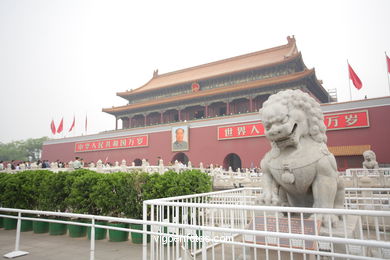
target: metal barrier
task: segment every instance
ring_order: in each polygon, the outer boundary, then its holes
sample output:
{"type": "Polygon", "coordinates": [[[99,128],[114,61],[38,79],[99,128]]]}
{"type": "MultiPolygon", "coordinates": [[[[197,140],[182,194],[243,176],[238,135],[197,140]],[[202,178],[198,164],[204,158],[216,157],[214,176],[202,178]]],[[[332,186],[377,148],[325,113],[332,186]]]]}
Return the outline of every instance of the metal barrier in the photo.
{"type": "Polygon", "coordinates": [[[390,188],[345,188],[345,208],[350,209],[378,210],[390,210],[390,188]]]}
{"type": "Polygon", "coordinates": [[[364,259],[390,258],[390,215],[389,206],[390,198],[388,189],[346,189],[345,209],[302,208],[255,206],[258,197],[261,193],[261,189],[242,188],[232,190],[145,201],[144,206],[144,221],[159,222],[160,226],[152,225],[151,231],[159,235],[152,235],[149,252],[144,246],[144,259],[165,259],[194,259],[198,258],[205,259],[311,259],[324,257],[335,258],[364,259]],[[331,224],[338,219],[338,225],[331,224]],[[361,210],[367,207],[374,210],[361,210]]]}
{"type": "Polygon", "coordinates": [[[144,259],[301,259],[318,259],[326,257],[332,258],[367,259],[390,258],[390,189],[346,189],[345,205],[347,209],[329,209],[282,207],[257,206],[257,200],[261,193],[260,188],[242,188],[238,189],[145,201],[143,209],[144,220],[67,213],[1,208],[0,212],[18,214],[14,216],[1,214],[1,217],[14,218],[18,220],[14,250],[5,257],[15,257],[28,253],[20,250],[20,230],[21,220],[32,220],[86,226],[91,227],[90,260],[95,259],[95,228],[100,228],[147,234],[151,235],[150,245],[145,234],[143,238],[142,253],[144,259]],[[95,223],[99,220],[138,224],[143,224],[143,230],[100,225],[95,223]],[[90,223],[31,217],[25,214],[87,219],[92,221],[90,223]],[[331,226],[335,220],[339,220],[338,226],[331,226]]]}
{"type": "Polygon", "coordinates": [[[45,211],[30,210],[7,208],[0,208],[0,213],[12,213],[18,215],[10,215],[0,214],[0,217],[17,219],[15,247],[13,251],[3,256],[7,258],[12,258],[28,254],[28,252],[20,250],[21,222],[23,220],[28,220],[53,223],[58,223],[76,225],[89,227],[91,228],[90,243],[90,260],[93,260],[95,257],[95,228],[99,228],[111,230],[125,231],[128,232],[145,233],[141,230],[139,230],[128,228],[124,228],[111,226],[101,225],[94,223],[97,221],[107,221],[124,223],[135,224],[145,224],[143,220],[124,218],[111,217],[103,216],[80,214],[45,211]],[[24,214],[45,216],[49,217],[51,216],[67,218],[71,218],[86,219],[91,221],[91,223],[80,222],[74,221],[67,221],[63,220],[42,218],[34,217],[27,217],[22,215],[24,214]]]}

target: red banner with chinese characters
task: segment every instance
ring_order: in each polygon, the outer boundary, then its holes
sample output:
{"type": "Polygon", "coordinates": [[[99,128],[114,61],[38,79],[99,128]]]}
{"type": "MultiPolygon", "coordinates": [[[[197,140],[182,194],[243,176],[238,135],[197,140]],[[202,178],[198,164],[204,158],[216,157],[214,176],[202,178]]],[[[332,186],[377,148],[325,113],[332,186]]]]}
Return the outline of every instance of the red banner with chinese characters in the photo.
{"type": "Polygon", "coordinates": [[[84,142],[79,142],[75,144],[75,152],[85,152],[115,149],[136,148],[140,147],[144,147],[148,146],[148,135],[140,135],[138,136],[131,136],[121,137],[110,139],[105,139],[95,140],[84,142]]]}
{"type": "MultiPolygon", "coordinates": [[[[369,123],[368,110],[363,111],[347,112],[343,113],[331,114],[324,114],[324,123],[328,130],[336,130],[358,128],[365,127],[369,127],[369,123]]],[[[264,136],[264,129],[263,125],[259,122],[255,123],[243,124],[233,125],[218,127],[218,140],[222,140],[255,137],[264,136]]]]}
{"type": "Polygon", "coordinates": [[[369,120],[368,113],[367,109],[362,111],[349,112],[343,113],[331,114],[327,114],[326,113],[324,122],[327,129],[328,130],[333,130],[348,129],[352,128],[369,127],[369,120]]]}
{"type": "Polygon", "coordinates": [[[240,138],[244,138],[255,137],[264,136],[264,128],[262,124],[260,123],[251,123],[249,124],[232,125],[228,126],[218,127],[218,140],[233,139],[240,138]]]}

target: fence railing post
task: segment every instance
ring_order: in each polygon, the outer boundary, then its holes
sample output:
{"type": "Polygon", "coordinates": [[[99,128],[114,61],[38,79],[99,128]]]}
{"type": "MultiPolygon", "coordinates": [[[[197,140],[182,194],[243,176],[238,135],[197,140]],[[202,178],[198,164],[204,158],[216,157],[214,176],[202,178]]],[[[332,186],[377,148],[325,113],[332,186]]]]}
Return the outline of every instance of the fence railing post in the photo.
{"type": "Polygon", "coordinates": [[[91,222],[90,238],[91,242],[90,247],[90,260],[94,260],[95,246],[95,219],[96,218],[92,217],[91,222]]]}
{"type": "MultiPolygon", "coordinates": [[[[143,260],[146,260],[147,258],[147,234],[145,233],[143,233],[143,260]]],[[[147,220],[147,207],[146,203],[143,203],[143,223],[144,221],[143,227],[143,231],[146,232],[147,230],[147,225],[145,223],[147,220]]]]}
{"type": "Polygon", "coordinates": [[[19,251],[20,245],[20,240],[21,224],[21,212],[18,212],[17,226],[16,231],[15,249],[14,251],[19,251]]]}
{"type": "Polygon", "coordinates": [[[21,212],[18,212],[17,224],[16,231],[15,248],[15,250],[9,253],[4,255],[5,258],[13,258],[25,255],[27,255],[29,252],[19,250],[20,246],[20,241],[21,223],[21,212]]]}

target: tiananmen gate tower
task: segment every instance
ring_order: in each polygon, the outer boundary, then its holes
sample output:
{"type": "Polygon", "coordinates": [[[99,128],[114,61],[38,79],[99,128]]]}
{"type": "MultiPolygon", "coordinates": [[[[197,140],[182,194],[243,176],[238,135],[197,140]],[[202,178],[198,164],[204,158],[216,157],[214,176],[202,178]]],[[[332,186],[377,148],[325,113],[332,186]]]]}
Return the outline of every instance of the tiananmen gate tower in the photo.
{"type": "Polygon", "coordinates": [[[86,163],[107,159],[111,163],[124,159],[130,164],[140,165],[142,159],[148,159],[154,166],[160,156],[167,163],[177,160],[186,163],[190,160],[196,168],[201,161],[205,167],[210,164],[221,165],[226,169],[230,166],[234,169],[257,167],[270,146],[264,135],[264,130],[259,117],[258,111],[270,95],[286,89],[300,89],[313,97],[320,103],[325,116],[325,125],[327,126],[328,146],[337,159],[339,170],[350,168],[360,168],[363,160],[362,153],[369,148],[375,152],[380,165],[390,164],[390,154],[386,151],[390,141],[390,120],[386,120],[390,111],[390,97],[377,98],[338,103],[322,86],[322,82],[317,79],[314,69],[308,69],[303,62],[302,54],[298,50],[295,37],[287,37],[287,44],[260,51],[163,74],[154,71],[153,76],[146,84],[132,90],[116,93],[127,101],[126,105],[102,109],[116,118],[115,130],[97,134],[45,141],[43,148],[42,159],[70,161],[76,156],[82,157],[86,163]],[[120,119],[122,128],[118,127],[120,119]]]}

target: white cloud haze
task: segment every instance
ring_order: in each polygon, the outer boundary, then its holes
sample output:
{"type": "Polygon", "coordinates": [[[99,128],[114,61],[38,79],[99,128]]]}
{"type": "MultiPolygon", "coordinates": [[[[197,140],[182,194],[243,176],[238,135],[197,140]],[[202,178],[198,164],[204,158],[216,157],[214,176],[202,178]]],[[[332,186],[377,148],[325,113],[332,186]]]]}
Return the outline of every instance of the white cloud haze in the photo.
{"type": "Polygon", "coordinates": [[[139,87],[151,79],[153,70],[158,69],[160,74],[285,44],[287,35],[295,35],[298,47],[308,68],[315,68],[318,79],[323,80],[325,89],[337,89],[339,101],[349,101],[349,92],[347,68],[347,58],[364,84],[361,90],[352,90],[353,99],[369,98],[389,95],[389,91],[384,52],[390,53],[389,15],[390,1],[236,1],[111,1],[75,0],[71,1],[45,0],[2,0],[0,4],[0,121],[0,142],[47,136],[51,136],[50,123],[53,118],[57,126],[64,116],[64,132],[67,133],[75,114],[76,118],[76,130],[67,136],[81,135],[84,130],[85,115],[88,114],[88,134],[113,129],[115,125],[114,117],[102,112],[102,108],[127,104],[125,100],[116,96],[116,92],[139,87]]]}

